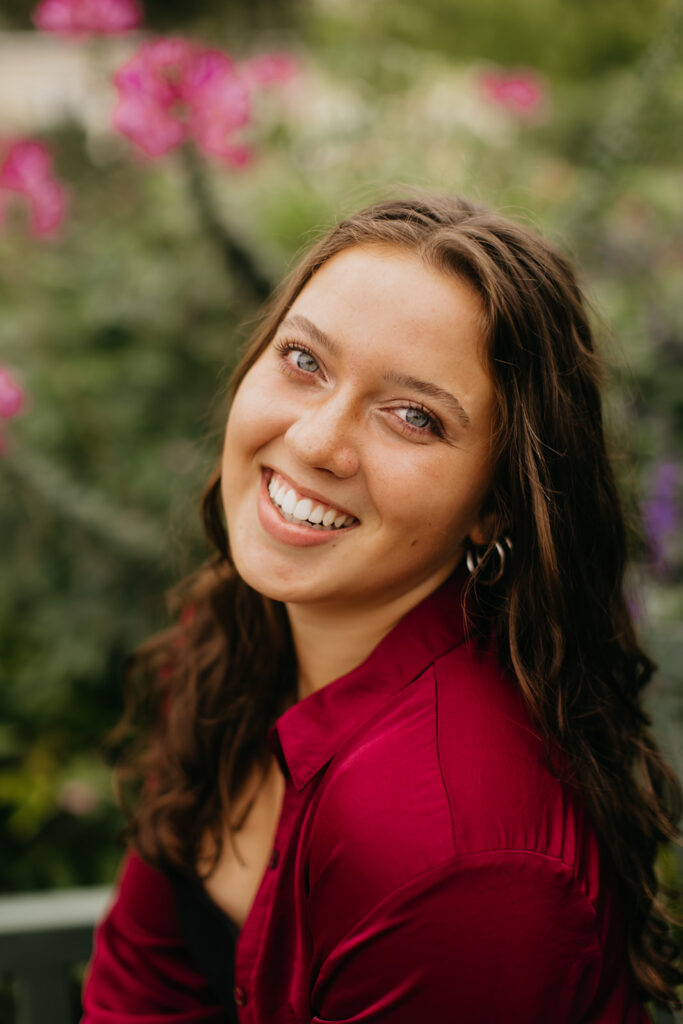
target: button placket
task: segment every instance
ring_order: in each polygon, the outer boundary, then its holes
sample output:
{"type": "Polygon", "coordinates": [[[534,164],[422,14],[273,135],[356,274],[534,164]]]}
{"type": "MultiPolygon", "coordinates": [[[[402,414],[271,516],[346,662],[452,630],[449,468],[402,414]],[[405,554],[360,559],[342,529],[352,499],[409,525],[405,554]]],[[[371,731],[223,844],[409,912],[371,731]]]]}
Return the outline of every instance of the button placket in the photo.
{"type": "MultiPolygon", "coordinates": [[[[277,878],[269,872],[280,864],[282,848],[286,849],[292,828],[293,813],[296,809],[297,793],[291,784],[290,780],[286,778],[286,786],[275,838],[277,845],[271,848],[267,863],[267,869],[258,889],[250,912],[240,935],[240,939],[237,945],[235,963],[236,976],[245,979],[249,978],[251,984],[258,985],[259,981],[253,977],[264,935],[263,926],[270,910],[277,878]]],[[[233,996],[236,1007],[245,1007],[249,1000],[247,991],[243,985],[235,984],[233,990],[233,996]]],[[[257,994],[250,1010],[245,1010],[244,1015],[245,1023],[257,1011],[259,999],[257,994]]]]}

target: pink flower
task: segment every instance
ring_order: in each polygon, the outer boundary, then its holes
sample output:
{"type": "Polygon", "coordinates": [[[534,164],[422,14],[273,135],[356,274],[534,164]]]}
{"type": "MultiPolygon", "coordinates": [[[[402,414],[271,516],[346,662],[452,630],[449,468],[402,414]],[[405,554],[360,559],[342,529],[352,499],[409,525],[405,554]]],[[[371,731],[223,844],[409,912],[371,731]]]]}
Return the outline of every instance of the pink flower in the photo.
{"type": "Polygon", "coordinates": [[[190,137],[206,152],[238,164],[244,162],[247,149],[232,142],[230,136],[247,122],[249,117],[249,92],[230,58],[219,51],[203,49],[182,39],[161,39],[143,45],[117,73],[114,80],[120,96],[114,114],[114,127],[152,157],[162,156],[190,137]]]}
{"type": "Polygon", "coordinates": [[[19,140],[11,144],[5,155],[4,160],[0,169],[0,181],[3,187],[17,191],[22,191],[45,179],[50,177],[52,161],[51,155],[45,145],[31,140],[19,140]]]}
{"type": "Polygon", "coordinates": [[[87,781],[80,779],[72,779],[62,784],[58,796],[58,804],[66,812],[76,816],[87,815],[96,810],[100,802],[98,793],[87,781]]]}
{"type": "Polygon", "coordinates": [[[482,73],[479,80],[482,88],[489,99],[494,103],[507,109],[512,113],[522,118],[531,118],[538,114],[547,102],[547,88],[545,80],[535,71],[528,69],[518,69],[510,72],[500,71],[490,71],[482,73]]]}
{"type": "Polygon", "coordinates": [[[15,417],[21,412],[24,405],[24,393],[20,387],[10,374],[8,370],[4,368],[0,368],[0,419],[9,419],[15,417]]]}
{"type": "Polygon", "coordinates": [[[250,83],[262,85],[288,81],[299,72],[299,64],[291,55],[281,52],[273,52],[263,54],[241,63],[240,68],[242,76],[250,83]]]}
{"type": "Polygon", "coordinates": [[[44,144],[31,140],[18,140],[10,145],[0,165],[0,222],[8,192],[20,194],[27,199],[31,210],[30,230],[38,237],[48,237],[55,234],[65,217],[68,201],[66,189],[52,175],[52,156],[44,144]]]}
{"type": "Polygon", "coordinates": [[[92,33],[112,35],[126,32],[138,26],[142,19],[142,13],[136,0],[42,0],[33,14],[33,21],[39,29],[73,37],[82,37],[92,33]]]}
{"type": "MultiPolygon", "coordinates": [[[[23,390],[11,375],[7,369],[0,367],[0,424],[18,415],[24,407],[25,397],[23,390]]],[[[0,429],[0,456],[7,452],[7,443],[4,430],[0,429]]]]}
{"type": "Polygon", "coordinates": [[[196,54],[189,68],[185,84],[185,92],[189,108],[188,124],[189,132],[201,149],[208,154],[224,159],[236,166],[242,166],[249,158],[250,153],[246,146],[232,143],[229,137],[248,122],[250,113],[249,91],[245,82],[240,76],[233,61],[226,54],[213,50],[206,50],[196,54]]]}
{"type": "Polygon", "coordinates": [[[187,104],[184,92],[184,82],[192,57],[192,46],[181,39],[162,39],[152,42],[144,43],[128,62],[121,67],[113,79],[118,92],[118,101],[112,118],[115,129],[125,135],[152,157],[159,157],[182,143],[187,136],[187,104]]]}
{"type": "Polygon", "coordinates": [[[249,148],[240,141],[238,132],[248,123],[250,116],[250,94],[252,89],[267,82],[282,81],[294,73],[294,63],[281,54],[272,54],[238,65],[223,51],[205,48],[181,38],[163,38],[144,44],[116,74],[114,80],[119,95],[113,119],[115,129],[125,135],[150,157],[160,157],[190,138],[206,153],[224,160],[234,166],[243,166],[251,156],[249,148]]]}

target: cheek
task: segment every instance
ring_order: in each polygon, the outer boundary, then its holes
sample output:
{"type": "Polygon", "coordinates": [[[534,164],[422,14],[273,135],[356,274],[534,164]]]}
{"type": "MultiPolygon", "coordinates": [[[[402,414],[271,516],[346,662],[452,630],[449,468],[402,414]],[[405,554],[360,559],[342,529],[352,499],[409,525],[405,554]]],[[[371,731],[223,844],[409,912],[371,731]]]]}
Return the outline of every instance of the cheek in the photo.
{"type": "Polygon", "coordinates": [[[280,403],[273,399],[272,392],[268,392],[257,377],[251,380],[247,377],[237,392],[227,420],[224,448],[224,464],[232,460],[246,459],[275,436],[282,430],[282,412],[280,403]]]}
{"type": "Polygon", "coordinates": [[[420,550],[439,546],[453,538],[459,539],[468,532],[477,516],[488,478],[483,472],[479,458],[458,451],[452,459],[437,458],[432,461],[423,457],[408,465],[391,464],[386,459],[373,475],[376,482],[373,498],[386,524],[390,523],[398,533],[410,536],[409,547],[420,550]],[[447,481],[451,481],[451,486],[445,486],[447,481]]]}
{"type": "Polygon", "coordinates": [[[415,537],[424,535],[425,530],[436,524],[440,515],[433,497],[438,493],[438,477],[434,472],[426,471],[426,467],[419,460],[414,463],[412,459],[392,459],[385,449],[371,467],[366,461],[365,471],[372,502],[384,525],[391,527],[398,535],[415,537]]]}

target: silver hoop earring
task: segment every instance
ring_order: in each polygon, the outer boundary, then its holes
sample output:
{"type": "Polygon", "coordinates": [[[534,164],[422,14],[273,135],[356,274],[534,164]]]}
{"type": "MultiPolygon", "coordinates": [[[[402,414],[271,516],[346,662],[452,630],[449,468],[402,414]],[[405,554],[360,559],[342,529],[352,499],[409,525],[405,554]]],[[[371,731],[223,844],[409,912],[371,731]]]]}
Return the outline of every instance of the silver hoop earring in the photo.
{"type": "Polygon", "coordinates": [[[466,557],[466,566],[471,575],[484,563],[488,563],[495,550],[498,560],[498,566],[496,571],[493,575],[485,577],[485,583],[492,584],[499,582],[505,572],[507,555],[512,552],[513,545],[507,533],[501,539],[494,542],[493,547],[489,545],[480,548],[472,547],[467,550],[466,557]]]}

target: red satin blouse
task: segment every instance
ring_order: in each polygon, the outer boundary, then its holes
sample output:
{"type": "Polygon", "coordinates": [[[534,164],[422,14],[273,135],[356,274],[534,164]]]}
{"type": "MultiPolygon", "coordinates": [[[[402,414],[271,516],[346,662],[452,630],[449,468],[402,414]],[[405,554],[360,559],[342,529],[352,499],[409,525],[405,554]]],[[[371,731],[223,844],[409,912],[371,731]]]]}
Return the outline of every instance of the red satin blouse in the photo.
{"type": "MultiPolygon", "coordinates": [[[[287,782],[272,855],[249,915],[237,939],[235,957],[226,945],[226,972],[234,967],[234,999],[240,1024],[442,1024],[652,1024],[637,994],[626,956],[619,891],[611,861],[587,819],[580,798],[547,771],[515,679],[502,670],[492,646],[483,651],[465,633],[461,606],[462,569],[409,612],[361,665],[284,711],[267,735],[287,782]]],[[[84,1024],[216,1024],[229,1019],[182,939],[171,882],[131,853],[126,857],[114,903],[99,926],[84,993],[84,1024]]]]}

